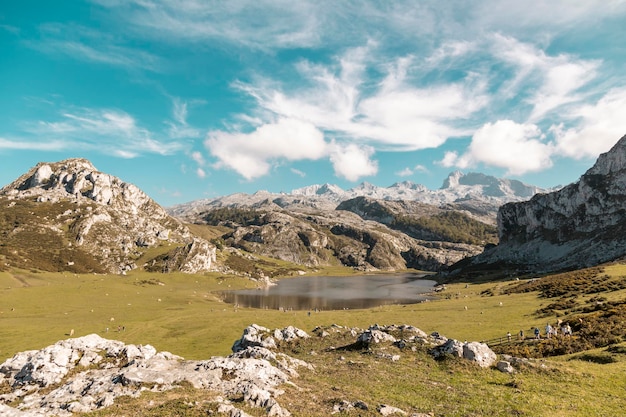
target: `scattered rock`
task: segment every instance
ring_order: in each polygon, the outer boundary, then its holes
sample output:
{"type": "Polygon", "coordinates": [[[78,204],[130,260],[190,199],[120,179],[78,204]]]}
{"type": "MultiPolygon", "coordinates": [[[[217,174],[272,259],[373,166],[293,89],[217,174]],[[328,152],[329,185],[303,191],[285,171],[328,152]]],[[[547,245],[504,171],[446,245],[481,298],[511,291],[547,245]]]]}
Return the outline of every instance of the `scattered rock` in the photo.
{"type": "Polygon", "coordinates": [[[497,356],[486,344],[477,342],[468,342],[464,343],[453,339],[448,339],[445,343],[434,348],[431,352],[435,358],[439,358],[448,355],[464,358],[475,362],[482,367],[490,367],[495,363],[497,356]]]}
{"type": "Polygon", "coordinates": [[[401,415],[407,415],[407,413],[399,408],[387,405],[379,405],[377,409],[377,410],[382,416],[401,415]]]}
{"type": "Polygon", "coordinates": [[[478,342],[471,342],[463,344],[463,357],[467,359],[477,363],[480,367],[490,367],[496,362],[497,356],[486,344],[478,342]]]}
{"type": "Polygon", "coordinates": [[[503,360],[499,361],[498,360],[497,366],[496,364],[497,369],[504,373],[513,373],[516,371],[513,367],[510,362],[503,360]]]}

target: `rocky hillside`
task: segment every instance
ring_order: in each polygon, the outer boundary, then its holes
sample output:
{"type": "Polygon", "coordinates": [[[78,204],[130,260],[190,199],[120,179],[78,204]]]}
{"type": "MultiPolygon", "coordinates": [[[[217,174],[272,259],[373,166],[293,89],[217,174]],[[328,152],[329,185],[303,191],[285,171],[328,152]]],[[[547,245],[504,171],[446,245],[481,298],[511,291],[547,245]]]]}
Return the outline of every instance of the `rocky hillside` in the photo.
{"type": "Polygon", "coordinates": [[[495,228],[455,211],[441,209],[428,205],[384,201],[368,199],[369,204],[359,204],[360,198],[342,203],[336,210],[286,210],[270,202],[250,208],[225,208],[211,209],[186,218],[188,222],[225,226],[232,230],[221,237],[221,244],[254,253],[312,267],[339,264],[365,271],[394,270],[409,268],[437,271],[466,257],[480,253],[489,239],[495,239],[495,228]],[[452,236],[446,235],[444,227],[438,232],[424,220],[430,219],[438,227],[444,223],[436,218],[443,213],[454,213],[483,233],[469,233],[452,236]],[[412,212],[403,212],[410,205],[412,212]]]}
{"type": "Polygon", "coordinates": [[[577,182],[551,193],[536,195],[527,202],[511,203],[502,206],[498,214],[499,244],[473,259],[470,266],[475,267],[504,264],[529,271],[552,271],[590,266],[624,257],[626,253],[626,135],[617,142],[610,151],[601,155],[593,166],[577,182]]]}
{"type": "Polygon", "coordinates": [[[10,184],[0,189],[0,258],[2,265],[56,271],[123,273],[142,265],[137,263],[147,262],[154,270],[194,272],[210,270],[215,259],[215,248],[205,240],[194,237],[182,223],[168,215],[164,210],[137,187],[110,175],[99,172],[89,161],[82,159],[70,159],[55,163],[41,163],[10,184]],[[157,262],[150,253],[162,255],[157,262]]]}

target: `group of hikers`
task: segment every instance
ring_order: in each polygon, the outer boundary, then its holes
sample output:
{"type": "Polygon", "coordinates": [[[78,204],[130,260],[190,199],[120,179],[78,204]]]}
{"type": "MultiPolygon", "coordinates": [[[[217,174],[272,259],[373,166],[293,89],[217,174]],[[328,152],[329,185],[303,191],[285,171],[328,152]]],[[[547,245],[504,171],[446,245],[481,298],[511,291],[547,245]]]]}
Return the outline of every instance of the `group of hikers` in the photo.
{"type": "MultiPolygon", "coordinates": [[[[565,337],[571,337],[572,333],[571,327],[568,323],[560,322],[554,326],[549,323],[546,324],[544,334],[546,339],[550,339],[554,337],[558,336],[560,330],[560,334],[565,337]]],[[[535,340],[538,340],[542,338],[540,329],[537,327],[533,327],[533,335],[535,340]]],[[[518,334],[518,339],[521,341],[525,340],[524,330],[520,330],[518,334]]],[[[512,337],[510,331],[507,334],[508,341],[511,341],[512,337]]]]}

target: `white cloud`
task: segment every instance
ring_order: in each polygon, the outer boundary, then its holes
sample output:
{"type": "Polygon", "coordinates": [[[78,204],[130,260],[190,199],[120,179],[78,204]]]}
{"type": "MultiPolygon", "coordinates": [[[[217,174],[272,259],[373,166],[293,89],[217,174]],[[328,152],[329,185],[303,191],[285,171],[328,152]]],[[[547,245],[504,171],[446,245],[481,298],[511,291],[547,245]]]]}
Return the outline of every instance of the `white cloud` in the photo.
{"type": "Polygon", "coordinates": [[[371,56],[374,45],[370,43],[367,47],[349,51],[338,59],[339,65],[321,66],[303,62],[297,67],[304,78],[303,84],[309,87],[289,91],[274,82],[263,80],[255,85],[237,83],[236,87],[255,98],[259,106],[258,112],[266,112],[283,117],[295,118],[309,122],[320,128],[346,138],[369,141],[372,146],[388,150],[415,150],[440,146],[449,137],[467,132],[454,126],[459,120],[467,118],[487,104],[488,99],[484,91],[485,86],[481,78],[471,74],[460,82],[422,87],[410,85],[407,75],[413,60],[409,57],[398,58],[386,67],[387,74],[379,81],[377,90],[371,91],[372,79],[369,88],[362,86],[366,69],[366,57],[371,56]]]}
{"type": "Polygon", "coordinates": [[[332,144],[331,149],[330,158],[336,175],[353,182],[358,180],[362,177],[375,175],[379,169],[376,161],[371,160],[371,157],[374,153],[374,149],[367,146],[359,146],[355,144],[342,145],[332,144]]]}
{"type": "Polygon", "coordinates": [[[401,177],[406,177],[411,176],[415,173],[414,172],[411,168],[407,167],[405,167],[405,168],[399,171],[395,172],[395,174],[401,177]]]}
{"type": "Polygon", "coordinates": [[[201,168],[197,168],[196,171],[196,175],[200,178],[205,178],[206,176],[206,172],[201,168]]]}
{"type": "Polygon", "coordinates": [[[0,149],[24,150],[43,151],[58,151],[62,150],[66,148],[66,143],[62,141],[55,140],[51,141],[30,141],[26,138],[14,139],[7,139],[0,136],[0,149]]]}
{"type": "Polygon", "coordinates": [[[592,25],[602,19],[622,13],[626,10],[626,3],[622,0],[589,0],[574,2],[567,0],[539,0],[533,1],[531,6],[527,3],[513,0],[488,0],[472,4],[474,15],[478,17],[480,21],[479,27],[483,27],[507,29],[522,28],[530,29],[544,27],[548,25],[556,29],[573,28],[592,25]]]}
{"type": "Polygon", "coordinates": [[[227,167],[236,171],[245,178],[249,180],[265,175],[269,172],[272,163],[277,162],[282,159],[291,161],[307,159],[316,160],[325,156],[328,151],[328,146],[324,139],[323,134],[312,124],[295,119],[282,118],[275,122],[263,125],[249,133],[214,131],[208,133],[205,145],[212,155],[218,159],[217,167],[227,167]]]}
{"type": "Polygon", "coordinates": [[[109,9],[108,14],[122,22],[125,29],[144,37],[160,39],[169,42],[204,42],[208,41],[264,50],[295,48],[350,46],[361,44],[368,38],[375,36],[398,45],[410,45],[415,49],[420,47],[425,39],[432,44],[447,38],[458,39],[471,39],[485,33],[506,32],[538,38],[546,36],[546,25],[553,33],[567,30],[581,30],[592,28],[606,18],[618,16],[626,11],[626,3],[621,0],[590,0],[574,2],[566,0],[535,0],[531,6],[524,2],[509,0],[479,0],[469,3],[459,0],[440,2],[401,0],[390,2],[363,1],[359,2],[322,2],[311,0],[290,1],[284,0],[259,0],[252,2],[241,0],[220,1],[176,0],[91,0],[109,9]]]}
{"type": "Polygon", "coordinates": [[[294,174],[304,178],[306,175],[306,173],[300,170],[293,168],[291,168],[290,171],[294,174]]]}
{"type": "Polygon", "coordinates": [[[553,129],[556,139],[558,150],[561,155],[578,159],[589,157],[596,157],[601,153],[608,151],[626,132],[626,118],[624,114],[626,107],[626,88],[620,88],[611,90],[595,103],[581,105],[573,109],[565,115],[566,118],[578,121],[578,126],[566,129],[561,126],[554,126],[553,129]]]}
{"type": "Polygon", "coordinates": [[[155,71],[160,71],[164,64],[160,58],[145,50],[121,44],[119,40],[106,31],[100,31],[85,27],[72,25],[50,24],[45,24],[40,27],[42,38],[36,41],[32,40],[26,41],[25,44],[44,53],[53,54],[62,54],[71,58],[75,59],[131,69],[141,69],[155,71]]]}
{"type": "Polygon", "coordinates": [[[470,145],[466,153],[460,156],[454,152],[447,152],[440,164],[447,167],[455,166],[461,168],[465,168],[480,163],[507,169],[508,175],[519,175],[529,172],[539,171],[548,168],[552,165],[551,157],[554,152],[553,144],[547,144],[542,141],[543,135],[537,126],[530,124],[519,124],[509,120],[500,120],[494,123],[487,123],[474,134],[470,145]]]}
{"type": "Polygon", "coordinates": [[[194,152],[192,152],[191,157],[198,165],[202,166],[206,163],[205,162],[203,155],[200,152],[196,151],[194,152]]]}
{"type": "Polygon", "coordinates": [[[514,66],[516,70],[515,76],[502,87],[501,92],[504,96],[509,97],[534,91],[529,97],[524,99],[533,107],[529,117],[529,122],[535,122],[539,120],[550,112],[566,104],[579,101],[584,97],[577,91],[596,78],[600,62],[596,61],[583,60],[564,54],[553,56],[548,55],[542,50],[533,45],[521,42],[516,39],[500,35],[492,36],[493,41],[492,48],[496,58],[514,66]]]}
{"type": "Polygon", "coordinates": [[[302,1],[297,3],[281,0],[251,2],[232,0],[227,2],[217,1],[175,0],[133,0],[124,2],[104,0],[92,0],[116,11],[118,17],[132,23],[129,28],[144,35],[174,42],[181,40],[194,41],[224,41],[242,46],[261,49],[275,48],[308,47],[319,44],[321,31],[319,17],[336,6],[323,8],[314,2],[302,1]]]}
{"type": "Polygon", "coordinates": [[[200,130],[189,125],[187,121],[188,111],[188,105],[189,103],[178,98],[173,98],[173,112],[172,116],[175,121],[168,121],[164,122],[169,126],[169,137],[174,139],[189,138],[198,138],[202,136],[200,130]]]}
{"type": "Polygon", "coordinates": [[[94,150],[124,158],[133,158],[142,154],[149,153],[164,155],[171,154],[181,149],[181,144],[174,142],[163,142],[156,140],[148,129],[139,126],[134,118],[127,113],[120,110],[112,109],[73,108],[60,114],[63,118],[59,121],[39,121],[34,124],[28,124],[25,129],[36,137],[45,136],[62,145],[64,149],[79,148],[94,150]]]}
{"type": "MultiPolygon", "coordinates": [[[[232,168],[248,179],[268,174],[271,161],[282,157],[289,160],[300,159],[289,154],[267,155],[267,150],[257,148],[254,144],[261,141],[270,143],[266,131],[284,130],[287,120],[292,125],[308,125],[319,133],[319,143],[323,143],[322,134],[337,138],[349,155],[345,156],[331,152],[336,174],[346,178],[357,178],[375,173],[378,167],[371,159],[376,150],[399,151],[415,150],[438,147],[450,137],[472,132],[466,128],[456,126],[488,104],[484,80],[474,73],[459,82],[421,87],[412,85],[410,75],[415,61],[409,56],[396,59],[384,66],[385,73],[376,84],[366,76],[376,43],[370,42],[366,46],[349,50],[326,66],[304,61],[298,63],[296,68],[302,79],[301,87],[294,89],[271,80],[259,78],[254,84],[234,83],[235,88],[252,96],[256,101],[255,117],[240,118],[254,125],[254,133],[210,132],[206,145],[221,162],[219,166],[232,168]],[[351,168],[342,163],[347,157],[354,161],[351,168]]],[[[288,144],[273,144],[264,148],[287,149],[288,144]]],[[[235,131],[242,131],[242,126],[235,126],[235,131]]],[[[320,153],[315,159],[325,156],[320,153]]]]}

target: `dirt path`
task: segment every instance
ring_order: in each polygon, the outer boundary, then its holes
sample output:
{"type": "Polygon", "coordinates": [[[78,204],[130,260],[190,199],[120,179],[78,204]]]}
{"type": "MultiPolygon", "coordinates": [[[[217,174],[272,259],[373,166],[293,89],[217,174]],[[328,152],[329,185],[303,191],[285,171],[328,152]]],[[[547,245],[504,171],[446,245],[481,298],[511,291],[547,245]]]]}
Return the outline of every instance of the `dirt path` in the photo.
{"type": "Polygon", "coordinates": [[[15,275],[11,273],[8,274],[15,280],[20,283],[22,287],[29,287],[31,286],[26,280],[23,276],[17,275],[15,275]]]}

